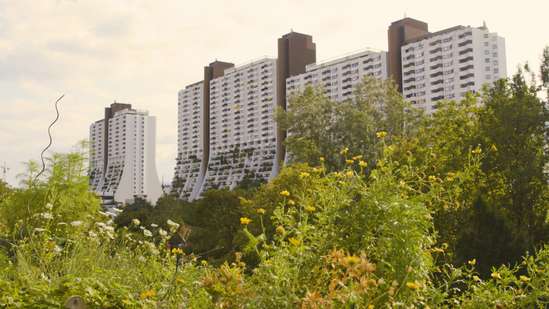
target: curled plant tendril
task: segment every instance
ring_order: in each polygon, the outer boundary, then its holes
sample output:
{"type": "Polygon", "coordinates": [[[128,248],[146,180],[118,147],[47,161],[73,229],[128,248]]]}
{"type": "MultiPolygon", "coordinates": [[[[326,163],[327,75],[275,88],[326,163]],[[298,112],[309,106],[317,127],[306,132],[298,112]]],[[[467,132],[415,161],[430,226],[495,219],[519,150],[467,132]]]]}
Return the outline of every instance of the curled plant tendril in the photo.
{"type": "Polygon", "coordinates": [[[57,100],[56,100],[54,105],[55,107],[56,113],[56,117],[50,125],[49,124],[48,130],[49,142],[47,146],[42,150],[40,157],[41,157],[42,167],[41,171],[36,175],[33,182],[34,182],[42,175],[45,170],[46,166],[44,159],[44,155],[47,150],[51,147],[53,141],[51,133],[51,129],[55,123],[59,120],[60,116],[59,110],[58,107],[58,103],[63,99],[64,95],[63,93],[57,100]]]}

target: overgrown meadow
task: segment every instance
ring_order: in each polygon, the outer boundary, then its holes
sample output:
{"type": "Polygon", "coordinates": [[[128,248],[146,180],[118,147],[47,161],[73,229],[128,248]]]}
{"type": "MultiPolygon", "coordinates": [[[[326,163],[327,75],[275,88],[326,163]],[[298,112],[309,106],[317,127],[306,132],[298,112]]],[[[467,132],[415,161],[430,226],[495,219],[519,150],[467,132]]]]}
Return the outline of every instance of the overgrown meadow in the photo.
{"type": "Polygon", "coordinates": [[[0,186],[0,308],[58,308],[77,301],[90,308],[498,308],[546,308],[549,304],[549,253],[547,153],[547,106],[537,95],[547,89],[547,77],[537,86],[520,72],[509,80],[502,80],[479,95],[470,94],[459,102],[441,102],[432,116],[424,115],[403,100],[391,83],[366,78],[356,91],[356,100],[339,103],[329,101],[320,90],[311,88],[292,100],[290,111],[277,113],[278,124],[290,132],[286,144],[290,162],[271,182],[248,181],[235,191],[213,190],[196,202],[182,202],[173,195],[165,195],[154,208],[139,199],[113,220],[101,211],[99,201],[88,189],[86,158],[81,153],[57,154],[50,158],[46,175],[35,180],[37,169],[31,163],[28,174],[22,177],[23,188],[0,186]]]}

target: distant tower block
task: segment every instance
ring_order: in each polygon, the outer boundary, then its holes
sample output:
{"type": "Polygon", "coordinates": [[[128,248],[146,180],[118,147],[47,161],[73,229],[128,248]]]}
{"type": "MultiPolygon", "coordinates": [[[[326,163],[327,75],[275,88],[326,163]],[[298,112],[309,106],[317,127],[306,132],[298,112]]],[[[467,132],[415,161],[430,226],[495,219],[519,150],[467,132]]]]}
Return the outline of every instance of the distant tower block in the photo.
{"type": "Polygon", "coordinates": [[[132,109],[130,104],[114,103],[105,109],[105,118],[92,123],[90,127],[90,188],[105,200],[113,200],[121,203],[130,201],[137,197],[143,198],[154,204],[160,196],[162,192],[156,169],[155,152],[156,119],[144,111],[139,111],[132,109]]]}
{"type": "MultiPolygon", "coordinates": [[[[311,35],[294,32],[292,28],[292,31],[284,35],[278,39],[277,77],[277,106],[286,109],[286,80],[290,77],[305,73],[307,65],[312,64],[316,62],[316,44],[314,43],[311,35]]],[[[277,170],[281,166],[285,156],[285,148],[282,143],[286,137],[286,132],[282,130],[277,130],[276,135],[276,158],[277,170]]]]}
{"type": "Polygon", "coordinates": [[[388,57],[389,77],[393,79],[398,87],[399,90],[402,91],[402,72],[401,51],[401,47],[408,41],[428,34],[428,24],[424,22],[406,17],[405,18],[394,22],[389,26],[388,33],[388,57]]]}

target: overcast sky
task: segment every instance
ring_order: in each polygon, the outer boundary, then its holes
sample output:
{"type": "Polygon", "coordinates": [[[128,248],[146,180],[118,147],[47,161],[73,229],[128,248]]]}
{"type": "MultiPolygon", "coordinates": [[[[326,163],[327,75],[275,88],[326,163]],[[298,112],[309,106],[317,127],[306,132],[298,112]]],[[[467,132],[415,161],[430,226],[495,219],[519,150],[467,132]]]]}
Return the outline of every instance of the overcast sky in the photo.
{"type": "Polygon", "coordinates": [[[460,24],[478,26],[485,20],[488,27],[506,39],[508,73],[513,72],[517,65],[527,61],[537,69],[543,47],[549,44],[549,0],[497,1],[419,1],[390,1],[258,0],[232,1],[88,0],[0,0],[0,166],[6,164],[10,169],[6,177],[11,184],[16,185],[16,175],[24,171],[22,162],[39,158],[40,151],[47,143],[47,126],[55,116],[53,101],[62,93],[67,94],[60,105],[61,119],[53,129],[54,142],[53,151],[68,151],[80,140],[87,138],[90,123],[103,117],[103,108],[114,101],[132,103],[135,108],[147,110],[157,118],[157,166],[160,176],[166,182],[172,179],[177,145],[177,92],[186,85],[201,79],[203,66],[216,59],[240,64],[266,55],[276,57],[276,39],[291,29],[312,35],[317,46],[317,60],[321,61],[364,48],[387,49],[387,28],[391,22],[406,15],[427,22],[432,32],[460,24]]]}

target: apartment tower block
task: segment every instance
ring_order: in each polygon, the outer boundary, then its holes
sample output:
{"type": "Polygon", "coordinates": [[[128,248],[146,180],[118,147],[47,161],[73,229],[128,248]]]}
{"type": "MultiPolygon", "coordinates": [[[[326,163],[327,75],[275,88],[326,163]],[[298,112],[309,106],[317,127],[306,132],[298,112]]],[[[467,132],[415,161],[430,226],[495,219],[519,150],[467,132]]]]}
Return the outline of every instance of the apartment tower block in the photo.
{"type": "Polygon", "coordinates": [[[231,63],[217,61],[204,68],[204,80],[188,85],[179,92],[178,154],[175,175],[179,196],[189,200],[196,199],[205,191],[212,188],[233,188],[245,180],[268,180],[277,174],[286,157],[283,143],[287,133],[277,128],[274,115],[277,108],[288,109],[291,96],[300,94],[307,86],[320,86],[331,100],[338,101],[353,99],[355,86],[366,76],[382,79],[392,78],[405,99],[430,114],[436,107],[436,101],[443,99],[461,99],[468,91],[477,92],[485,85],[506,76],[504,39],[482,27],[457,26],[433,33],[429,32],[427,23],[411,18],[405,18],[394,22],[388,27],[388,52],[369,49],[320,63],[316,63],[316,46],[310,35],[293,32],[287,33],[278,39],[277,59],[267,57],[236,67],[231,63]]]}
{"type": "Polygon", "coordinates": [[[147,199],[150,203],[155,203],[161,194],[161,187],[156,170],[155,159],[155,138],[156,122],[155,117],[149,116],[147,112],[132,109],[130,104],[114,103],[105,109],[105,118],[92,123],[90,127],[90,188],[105,200],[120,203],[130,201],[136,197],[147,199]]]}

